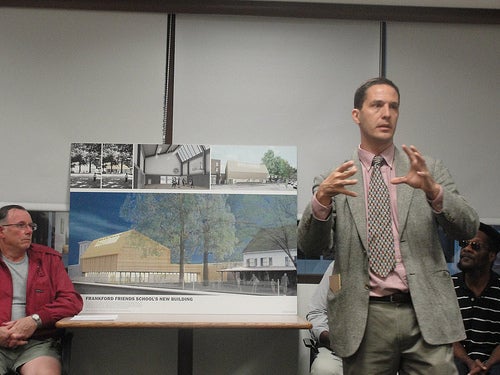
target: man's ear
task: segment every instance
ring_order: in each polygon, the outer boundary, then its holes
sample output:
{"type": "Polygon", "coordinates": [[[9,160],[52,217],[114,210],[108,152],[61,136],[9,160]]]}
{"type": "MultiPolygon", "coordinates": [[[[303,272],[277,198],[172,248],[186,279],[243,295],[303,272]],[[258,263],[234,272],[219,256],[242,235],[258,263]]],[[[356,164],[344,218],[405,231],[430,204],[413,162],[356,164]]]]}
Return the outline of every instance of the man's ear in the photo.
{"type": "Polygon", "coordinates": [[[352,118],[355,123],[359,125],[360,123],[359,116],[360,112],[359,109],[354,108],[351,113],[352,118]]]}
{"type": "Polygon", "coordinates": [[[490,263],[494,263],[496,259],[497,255],[497,253],[493,251],[490,251],[489,253],[489,257],[490,263]]]}

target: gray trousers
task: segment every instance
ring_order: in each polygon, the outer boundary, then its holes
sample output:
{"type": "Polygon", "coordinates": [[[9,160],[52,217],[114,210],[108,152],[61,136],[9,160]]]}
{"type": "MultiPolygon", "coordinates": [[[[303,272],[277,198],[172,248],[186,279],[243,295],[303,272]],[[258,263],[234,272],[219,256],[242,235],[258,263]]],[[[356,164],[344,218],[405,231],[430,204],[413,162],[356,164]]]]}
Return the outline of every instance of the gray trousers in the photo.
{"type": "Polygon", "coordinates": [[[369,307],[368,320],[365,335],[358,350],[353,356],[343,359],[344,375],[357,375],[361,374],[370,375],[458,375],[453,358],[452,344],[440,345],[430,345],[423,340],[412,304],[384,302],[370,302],[369,307]]]}

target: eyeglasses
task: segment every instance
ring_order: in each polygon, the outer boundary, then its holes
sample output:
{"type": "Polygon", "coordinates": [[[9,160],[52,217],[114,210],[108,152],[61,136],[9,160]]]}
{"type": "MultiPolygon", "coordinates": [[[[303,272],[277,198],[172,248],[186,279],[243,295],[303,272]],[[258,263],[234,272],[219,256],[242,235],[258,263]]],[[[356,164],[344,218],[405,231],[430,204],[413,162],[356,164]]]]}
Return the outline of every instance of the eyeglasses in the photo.
{"type": "Polygon", "coordinates": [[[5,227],[13,226],[17,228],[18,229],[22,230],[30,228],[33,230],[31,231],[36,231],[38,226],[37,225],[36,223],[17,223],[13,224],[6,224],[0,225],[0,226],[5,227]]]}
{"type": "Polygon", "coordinates": [[[460,240],[459,242],[459,246],[462,248],[464,248],[470,245],[473,250],[477,251],[481,249],[481,245],[479,242],[467,240],[460,240]]]}

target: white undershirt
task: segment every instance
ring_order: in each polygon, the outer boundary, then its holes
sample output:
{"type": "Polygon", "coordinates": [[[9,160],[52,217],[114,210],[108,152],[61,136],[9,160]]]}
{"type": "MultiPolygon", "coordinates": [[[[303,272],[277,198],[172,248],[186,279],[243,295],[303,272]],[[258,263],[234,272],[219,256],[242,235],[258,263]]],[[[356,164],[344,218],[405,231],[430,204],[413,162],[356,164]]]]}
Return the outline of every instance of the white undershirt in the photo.
{"type": "Polygon", "coordinates": [[[28,269],[28,256],[26,255],[21,261],[17,262],[10,261],[5,257],[1,256],[9,269],[12,277],[13,289],[12,314],[11,320],[16,320],[26,316],[25,306],[26,308],[26,292],[28,269]]]}

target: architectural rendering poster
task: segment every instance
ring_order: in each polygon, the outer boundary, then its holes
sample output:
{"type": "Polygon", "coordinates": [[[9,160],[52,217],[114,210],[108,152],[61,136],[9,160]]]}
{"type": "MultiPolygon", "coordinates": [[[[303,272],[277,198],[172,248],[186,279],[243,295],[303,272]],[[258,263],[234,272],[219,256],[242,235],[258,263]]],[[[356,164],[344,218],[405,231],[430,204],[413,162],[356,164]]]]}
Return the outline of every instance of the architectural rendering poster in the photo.
{"type": "Polygon", "coordinates": [[[297,155],[295,147],[277,146],[233,146],[75,143],[71,145],[68,273],[84,300],[84,313],[108,313],[129,312],[211,314],[296,314],[297,253],[296,236],[297,201],[297,155]]]}

